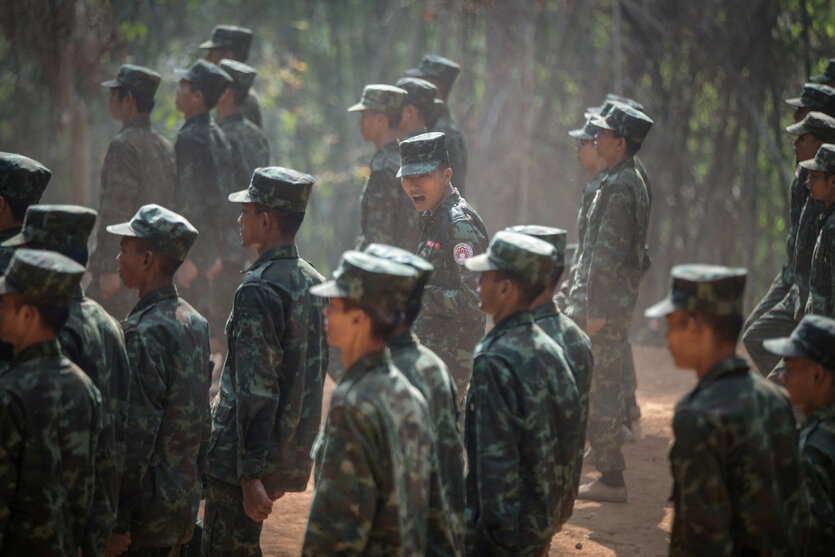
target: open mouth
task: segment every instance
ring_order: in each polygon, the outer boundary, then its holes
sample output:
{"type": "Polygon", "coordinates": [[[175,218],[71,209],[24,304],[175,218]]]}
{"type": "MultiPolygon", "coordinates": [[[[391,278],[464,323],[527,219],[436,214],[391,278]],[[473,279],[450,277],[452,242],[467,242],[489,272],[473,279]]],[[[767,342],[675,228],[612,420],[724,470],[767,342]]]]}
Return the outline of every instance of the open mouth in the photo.
{"type": "Polygon", "coordinates": [[[421,195],[413,195],[412,198],[414,204],[421,204],[426,200],[425,196],[421,195]]]}

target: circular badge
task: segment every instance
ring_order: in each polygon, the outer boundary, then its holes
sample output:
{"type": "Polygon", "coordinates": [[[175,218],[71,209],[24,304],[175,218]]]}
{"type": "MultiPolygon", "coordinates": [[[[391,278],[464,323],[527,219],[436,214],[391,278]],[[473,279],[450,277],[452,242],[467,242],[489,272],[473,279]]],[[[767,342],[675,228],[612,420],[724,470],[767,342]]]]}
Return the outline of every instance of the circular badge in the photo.
{"type": "Polygon", "coordinates": [[[472,246],[466,243],[460,243],[454,246],[453,252],[454,258],[457,264],[463,265],[465,261],[473,255],[473,250],[472,246]]]}

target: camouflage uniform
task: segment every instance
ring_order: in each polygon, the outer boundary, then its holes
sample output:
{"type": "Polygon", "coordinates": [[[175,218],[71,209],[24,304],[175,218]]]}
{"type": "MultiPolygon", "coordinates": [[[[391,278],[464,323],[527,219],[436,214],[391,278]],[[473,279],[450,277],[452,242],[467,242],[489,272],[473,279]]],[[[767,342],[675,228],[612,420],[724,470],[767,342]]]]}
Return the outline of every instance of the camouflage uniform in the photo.
{"type": "MultiPolygon", "coordinates": [[[[81,545],[93,502],[96,445],[101,425],[101,397],[91,380],[74,364],[62,354],[57,339],[28,345],[20,350],[9,368],[0,375],[0,452],[3,456],[0,468],[0,555],[36,555],[61,557],[76,554],[81,545]]],[[[30,302],[62,307],[66,307],[81,278],[84,267],[59,254],[19,248],[12,259],[9,268],[0,283],[0,293],[23,292],[30,302]]]]}
{"type": "MultiPolygon", "coordinates": [[[[150,118],[146,113],[128,121],[110,143],[102,168],[99,195],[99,208],[100,222],[118,222],[130,215],[140,206],[149,203],[156,203],[168,207],[174,203],[177,172],[173,147],[169,141],[151,127],[150,118]]],[[[136,301],[134,293],[122,287],[107,299],[103,299],[98,281],[104,273],[117,273],[115,259],[120,244],[99,225],[95,238],[94,249],[90,258],[89,270],[92,276],[90,292],[93,297],[101,301],[108,311],[119,318],[124,318],[136,301]]],[[[114,79],[102,83],[103,87],[114,89],[118,88],[153,99],[161,79],[159,74],[141,66],[123,65],[114,79]]]]}
{"type": "MultiPolygon", "coordinates": [[[[102,400],[102,428],[97,442],[95,491],[90,516],[81,544],[84,555],[98,555],[103,553],[108,536],[115,522],[120,478],[124,461],[130,374],[122,331],[119,323],[98,304],[85,296],[80,284],[73,294],[69,307],[69,317],[65,325],[57,334],[63,353],[89,376],[100,392],[102,400]]],[[[88,208],[69,205],[31,205],[27,211],[21,233],[5,243],[10,246],[26,245],[31,248],[56,251],[72,258],[81,264],[85,263],[87,239],[96,222],[96,212],[88,208]]]]}
{"type": "MultiPolygon", "coordinates": [[[[453,180],[462,196],[466,188],[467,165],[468,161],[465,140],[463,134],[451,115],[447,104],[443,102],[434,111],[430,119],[427,123],[431,132],[440,132],[446,135],[450,166],[454,172],[453,180]]],[[[448,94],[451,90],[455,80],[460,72],[460,65],[449,59],[433,55],[426,55],[421,61],[419,67],[406,70],[406,75],[414,77],[429,78],[438,81],[446,87],[448,94]]]]}
{"type": "MultiPolygon", "coordinates": [[[[437,513],[442,519],[432,524],[448,526],[458,555],[462,549],[465,530],[465,498],[463,444],[459,425],[460,421],[455,384],[446,365],[437,355],[421,344],[413,332],[407,330],[390,338],[388,345],[394,365],[424,397],[429,407],[429,414],[435,440],[435,451],[438,459],[441,488],[444,504],[437,508],[430,506],[429,513],[437,513]]],[[[372,243],[365,251],[371,255],[410,266],[418,272],[418,280],[414,290],[406,305],[419,312],[425,284],[429,279],[433,270],[432,265],[417,256],[397,248],[372,243]]],[[[448,534],[447,528],[438,533],[431,528],[427,534],[430,547],[437,547],[435,540],[444,540],[448,534]]]]}
{"type": "Polygon", "coordinates": [[[825,84],[831,87],[835,82],[835,58],[831,58],[827,61],[827,65],[824,72],[821,74],[814,75],[809,78],[809,82],[820,83],[825,84]]]}
{"type": "MultiPolygon", "coordinates": [[[[375,242],[394,246],[411,251],[417,244],[419,229],[419,215],[395,175],[400,167],[400,156],[397,141],[392,141],[380,147],[370,162],[370,174],[363,187],[360,197],[361,223],[361,233],[356,242],[356,249],[360,250],[375,242]]],[[[393,86],[372,84],[365,87],[360,102],[350,107],[347,111],[360,111],[371,110],[385,114],[390,118],[401,111],[406,94],[405,90],[393,86]]]]}
{"type": "MultiPolygon", "coordinates": [[[[175,286],[170,283],[145,294],[124,321],[125,341],[132,372],[128,422],[131,435],[127,443],[126,463],[121,485],[117,522],[113,532],[131,532],[131,548],[146,553],[153,548],[174,551],[192,538],[200,500],[206,452],[210,434],[209,393],[212,364],[210,357],[208,322],[179,295],[175,286]]],[[[157,205],[146,205],[139,209],[130,222],[107,226],[108,233],[141,238],[154,250],[177,261],[184,261],[198,233],[185,218],[157,205]]]]}
{"type": "MultiPolygon", "coordinates": [[[[213,30],[211,39],[200,44],[199,49],[221,48],[233,51],[236,60],[243,63],[247,63],[253,34],[251,29],[232,25],[218,25],[213,30]]],[[[244,116],[258,127],[263,128],[260,107],[257,95],[250,91],[241,107],[244,116]]]]}
{"type": "MultiPolygon", "coordinates": [[[[52,175],[51,171],[37,161],[18,154],[0,152],[0,197],[11,199],[30,205],[38,202],[52,175]]],[[[0,247],[0,272],[6,271],[14,250],[11,246],[0,247]]],[[[21,228],[16,226],[0,231],[0,242],[7,240],[20,232],[21,228]]]]}
{"type": "MultiPolygon", "coordinates": [[[[500,555],[541,556],[561,524],[567,520],[574,498],[574,481],[581,436],[580,420],[582,412],[576,385],[562,349],[536,325],[530,311],[518,311],[500,320],[476,347],[470,388],[466,398],[465,437],[468,461],[466,555],[500,555]]],[[[486,254],[470,258],[465,265],[472,271],[500,270],[527,284],[546,286],[553,267],[553,247],[546,242],[520,233],[500,231],[493,238],[486,254]]]]}
{"type": "MultiPolygon", "coordinates": [[[[193,116],[186,121],[178,134],[175,146],[177,165],[177,200],[174,206],[177,211],[191,221],[199,229],[204,230],[189,256],[201,273],[185,294],[201,314],[210,315],[209,285],[204,275],[223,251],[228,241],[226,234],[227,227],[218,225],[227,214],[215,200],[223,198],[234,190],[234,160],[231,148],[223,132],[211,119],[207,112],[193,116]]],[[[228,86],[231,80],[226,72],[203,60],[198,60],[188,71],[176,70],[179,78],[191,82],[193,86],[221,92],[228,86]]]]}
{"type": "MultiPolygon", "coordinates": [[[[833,290],[833,276],[832,267],[835,254],[835,204],[828,207],[823,207],[818,219],[822,223],[810,260],[808,294],[804,305],[805,313],[821,314],[831,317],[835,316],[835,290],[833,290]]],[[[815,171],[827,173],[835,173],[835,145],[826,142],[819,149],[814,159],[802,162],[801,166],[810,171],[815,171]]]]}
{"type": "MultiPolygon", "coordinates": [[[[302,554],[306,556],[345,554],[398,556],[431,554],[454,555],[451,540],[440,546],[428,546],[427,531],[441,531],[430,523],[434,520],[446,520],[430,513],[440,490],[429,411],[423,397],[393,365],[387,349],[365,355],[349,366],[333,392],[327,419],[313,451],[315,462],[315,486],[302,554]]],[[[416,286],[417,273],[413,268],[350,250],[344,254],[333,280],[310,290],[314,295],[352,299],[364,307],[390,312],[400,308],[416,286]]]]}
{"type": "MultiPolygon", "coordinates": [[[[262,522],[254,522],[242,511],[241,479],[260,479],[268,492],[300,492],[306,489],[311,469],[310,450],[320,424],[324,378],[328,360],[323,321],[324,300],[307,294],[310,287],[324,282],[323,278],[307,261],[300,259],[295,245],[285,245],[268,250],[248,269],[235,295],[234,306],[226,328],[228,351],[217,397],[213,402],[212,427],[208,474],[210,480],[206,506],[203,555],[258,555],[262,522]],[[238,502],[234,507],[224,503],[233,499],[238,502]]],[[[294,212],[304,212],[314,181],[311,176],[279,167],[256,170],[249,189],[229,195],[229,201],[259,203],[273,208],[294,212]]]]}

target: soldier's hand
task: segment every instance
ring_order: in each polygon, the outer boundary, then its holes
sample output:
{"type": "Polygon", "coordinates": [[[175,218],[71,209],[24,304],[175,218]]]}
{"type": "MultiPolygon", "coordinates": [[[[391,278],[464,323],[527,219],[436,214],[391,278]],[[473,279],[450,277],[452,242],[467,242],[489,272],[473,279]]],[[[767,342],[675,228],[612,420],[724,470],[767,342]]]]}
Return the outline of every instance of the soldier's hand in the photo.
{"type": "Polygon", "coordinates": [[[118,273],[103,273],[99,279],[99,286],[103,299],[107,299],[116,293],[121,288],[121,280],[118,273]]]}
{"type": "Polygon", "coordinates": [[[219,256],[214,262],[210,268],[206,273],[209,280],[213,280],[221,271],[223,269],[223,265],[219,256]]]}
{"type": "Polygon", "coordinates": [[[197,277],[199,273],[197,267],[190,259],[186,259],[181,265],[176,274],[177,284],[184,288],[189,288],[191,284],[197,277]]]}
{"type": "Polygon", "coordinates": [[[593,335],[600,331],[604,327],[606,323],[606,318],[588,318],[587,323],[587,332],[589,335],[593,335]]]}
{"type": "Polygon", "coordinates": [[[263,484],[260,479],[242,479],[241,481],[243,500],[243,507],[248,517],[254,521],[259,522],[267,518],[271,512],[273,503],[267,493],[263,484]]]}
{"type": "Polygon", "coordinates": [[[281,498],[286,493],[282,492],[273,491],[268,493],[268,496],[273,502],[281,498]]]}
{"type": "Polygon", "coordinates": [[[114,557],[126,552],[131,543],[131,539],[130,532],[126,532],[122,534],[114,532],[110,534],[106,543],[106,557],[114,557]]]}

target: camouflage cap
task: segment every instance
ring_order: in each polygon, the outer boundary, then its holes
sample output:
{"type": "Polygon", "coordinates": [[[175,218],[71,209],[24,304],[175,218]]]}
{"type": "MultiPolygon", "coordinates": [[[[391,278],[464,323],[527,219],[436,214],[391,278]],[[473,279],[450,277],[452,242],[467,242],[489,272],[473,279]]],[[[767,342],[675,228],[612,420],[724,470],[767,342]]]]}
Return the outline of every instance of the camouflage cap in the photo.
{"type": "Polygon", "coordinates": [[[21,248],[14,252],[7,270],[0,279],[0,294],[17,293],[24,294],[29,301],[56,307],[67,307],[75,294],[84,271],[84,267],[78,263],[63,255],[51,251],[21,248]]]}
{"type": "Polygon", "coordinates": [[[184,80],[190,82],[197,88],[205,92],[207,96],[220,96],[232,83],[232,79],[229,74],[218,66],[202,59],[196,61],[188,70],[180,69],[175,69],[175,74],[180,80],[184,80]]]}
{"type": "Polygon", "coordinates": [[[448,90],[451,89],[453,84],[461,70],[460,65],[450,59],[435,55],[425,55],[417,68],[408,69],[404,72],[406,76],[415,77],[428,77],[436,80],[443,84],[448,90]]]}
{"type": "Polygon", "coordinates": [[[469,270],[478,272],[493,271],[502,271],[526,284],[545,285],[549,281],[554,265],[554,247],[547,242],[531,236],[517,232],[503,230],[496,233],[491,240],[486,253],[471,257],[465,261],[464,265],[469,270]]]}
{"type": "Polygon", "coordinates": [[[211,39],[200,44],[199,48],[207,49],[214,48],[224,48],[241,51],[248,57],[250,47],[253,35],[252,29],[231,25],[218,25],[213,30],[211,39]]]}
{"type": "Polygon", "coordinates": [[[826,85],[815,83],[805,83],[800,97],[786,99],[785,102],[792,106],[809,108],[831,114],[835,113],[835,89],[826,85]]]}
{"type": "Polygon", "coordinates": [[[412,267],[350,249],[343,254],[332,280],[310,288],[310,293],[316,296],[322,297],[351,299],[366,307],[388,310],[402,311],[414,290],[419,273],[412,267]]]}
{"type": "Polygon", "coordinates": [[[417,288],[420,289],[427,283],[434,269],[433,265],[424,259],[412,253],[400,248],[386,244],[372,243],[365,248],[364,252],[370,255],[412,267],[418,273],[417,288]]]}
{"type": "Polygon", "coordinates": [[[799,163],[800,166],[808,170],[817,171],[828,173],[835,173],[835,144],[829,143],[824,143],[818,150],[814,158],[799,163]]]}
{"type": "Polygon", "coordinates": [[[170,210],[155,204],[149,204],[141,207],[129,222],[106,226],[106,231],[116,235],[135,237],[144,240],[155,250],[178,261],[185,261],[189,250],[198,236],[198,232],[186,218],[170,210]]]}
{"type": "Polygon", "coordinates": [[[642,112],[628,106],[615,103],[606,115],[593,116],[592,124],[602,129],[611,130],[623,137],[638,143],[642,143],[653,125],[653,121],[642,112]]]}
{"type": "Polygon", "coordinates": [[[442,100],[437,98],[437,87],[433,84],[421,78],[409,77],[398,79],[396,86],[406,91],[407,94],[404,103],[413,105],[423,112],[429,112],[436,106],[444,104],[442,100]]]}
{"type": "Polygon", "coordinates": [[[258,203],[273,208],[293,212],[305,212],[315,179],[311,175],[283,167],[274,166],[258,168],[254,171],[248,188],[228,195],[228,201],[242,203],[258,203]]]}
{"type": "Polygon", "coordinates": [[[819,315],[807,314],[802,318],[789,337],[770,339],[763,341],[763,347],[770,352],[783,357],[806,358],[830,370],[835,372],[835,319],[819,315]]]}
{"type": "Polygon", "coordinates": [[[810,82],[819,83],[825,83],[835,81],[835,58],[830,58],[825,69],[823,73],[811,76],[809,79],[810,82]]]}
{"type": "Polygon", "coordinates": [[[733,268],[722,266],[699,264],[676,265],[671,271],[672,282],[671,291],[667,298],[645,310],[644,315],[649,318],[659,318],[678,310],[698,311],[717,316],[741,316],[743,309],[743,295],[747,272],[744,268],[733,268]]]}
{"type": "Polygon", "coordinates": [[[809,133],[818,139],[827,143],[835,142],[835,118],[818,111],[811,111],[800,121],[785,128],[789,134],[797,136],[809,133]]]}
{"type": "Polygon", "coordinates": [[[52,175],[51,171],[37,161],[19,154],[0,152],[0,196],[7,198],[31,204],[38,202],[52,175]]]}
{"type": "Polygon", "coordinates": [[[507,230],[531,236],[547,242],[554,248],[553,258],[555,267],[564,267],[567,235],[566,230],[546,226],[536,225],[518,225],[507,228],[507,230]]]}
{"type": "Polygon", "coordinates": [[[96,222],[97,212],[90,208],[74,205],[44,205],[30,205],[26,212],[21,232],[1,244],[5,246],[18,246],[28,244],[46,245],[52,247],[86,248],[89,236],[96,222]]]}
{"type": "Polygon", "coordinates": [[[256,70],[250,66],[241,62],[229,59],[222,59],[219,64],[220,68],[224,70],[231,78],[236,87],[247,91],[252,85],[257,74],[256,70]]]}
{"type": "Polygon", "coordinates": [[[149,98],[153,98],[161,80],[161,76],[157,73],[145,67],[130,64],[126,64],[121,66],[115,78],[101,83],[102,87],[115,88],[124,87],[143,95],[149,98]]]}
{"type": "Polygon", "coordinates": [[[600,129],[592,123],[593,116],[587,116],[587,120],[582,128],[575,129],[568,132],[570,137],[580,140],[584,140],[588,141],[593,140],[595,135],[600,129]]]}
{"type": "Polygon", "coordinates": [[[429,132],[406,139],[399,143],[401,159],[401,166],[395,177],[425,174],[435,170],[443,161],[449,161],[446,135],[440,132],[429,132]]]}
{"type": "Polygon", "coordinates": [[[394,86],[383,84],[369,84],[364,87],[360,101],[347,109],[349,112],[354,111],[374,110],[389,116],[399,115],[407,95],[405,90],[394,86]]]}

